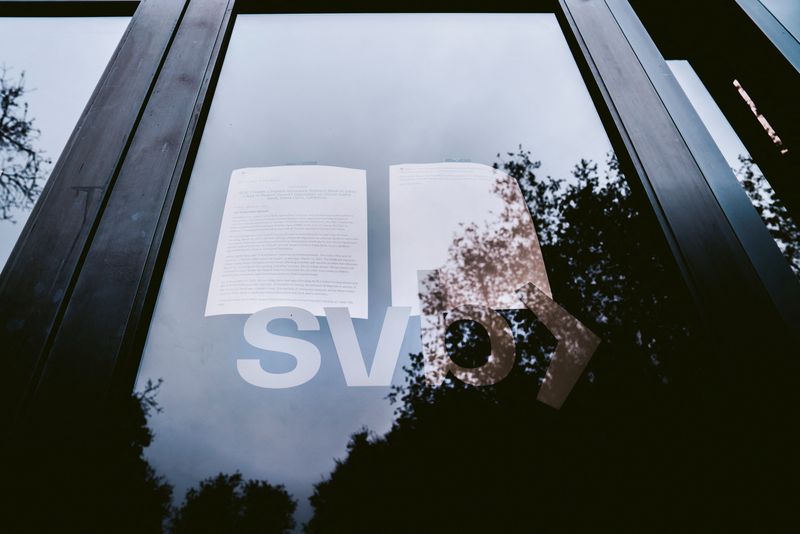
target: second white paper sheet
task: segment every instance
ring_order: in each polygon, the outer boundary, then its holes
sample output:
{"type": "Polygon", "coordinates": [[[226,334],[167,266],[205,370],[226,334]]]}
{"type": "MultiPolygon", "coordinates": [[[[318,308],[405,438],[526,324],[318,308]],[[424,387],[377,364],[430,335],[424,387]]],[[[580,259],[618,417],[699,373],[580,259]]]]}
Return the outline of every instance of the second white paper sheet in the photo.
{"type": "Polygon", "coordinates": [[[318,316],[324,315],[323,307],[348,307],[353,318],[367,318],[368,300],[367,217],[366,174],[365,170],[313,165],[282,166],[236,169],[231,175],[208,293],[205,315],[248,314],[273,306],[293,306],[303,308],[318,316]]]}
{"type": "Polygon", "coordinates": [[[483,305],[496,309],[519,309],[524,307],[514,291],[531,282],[550,296],[551,291],[535,228],[518,184],[505,173],[483,164],[459,163],[410,164],[390,166],[390,217],[392,305],[412,307],[412,314],[419,315],[418,278],[417,271],[440,270],[446,275],[449,304],[455,306],[467,304],[483,305]]]}

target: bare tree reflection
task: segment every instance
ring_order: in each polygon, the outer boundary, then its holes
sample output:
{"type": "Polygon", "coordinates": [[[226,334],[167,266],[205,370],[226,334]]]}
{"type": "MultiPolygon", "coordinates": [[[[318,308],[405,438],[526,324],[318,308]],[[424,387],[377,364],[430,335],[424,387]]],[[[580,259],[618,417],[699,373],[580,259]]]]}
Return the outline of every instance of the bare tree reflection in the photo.
{"type": "Polygon", "coordinates": [[[10,78],[7,68],[1,68],[0,73],[0,220],[9,220],[14,222],[15,211],[30,209],[41,191],[41,185],[46,175],[46,167],[50,162],[41,151],[35,148],[34,144],[40,133],[34,126],[34,120],[28,116],[28,104],[23,101],[26,92],[24,72],[15,80],[10,78]]]}

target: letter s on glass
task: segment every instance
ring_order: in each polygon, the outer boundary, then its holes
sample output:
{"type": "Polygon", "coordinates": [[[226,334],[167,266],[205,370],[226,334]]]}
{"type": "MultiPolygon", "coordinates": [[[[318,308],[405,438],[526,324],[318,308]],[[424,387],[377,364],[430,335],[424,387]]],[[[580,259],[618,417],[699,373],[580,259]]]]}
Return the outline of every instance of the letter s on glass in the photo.
{"type": "Polygon", "coordinates": [[[293,370],[283,373],[271,373],[263,369],[259,359],[237,359],[237,369],[241,377],[250,384],[263,388],[280,389],[295,387],[312,379],[319,370],[321,363],[321,356],[317,346],[306,340],[273,334],[267,330],[268,323],[276,319],[288,319],[295,323],[299,331],[308,331],[319,330],[319,323],[315,316],[306,310],[294,307],[270,307],[255,313],[249,317],[244,326],[244,337],[249,344],[264,350],[286,353],[294,357],[298,362],[293,370]]]}

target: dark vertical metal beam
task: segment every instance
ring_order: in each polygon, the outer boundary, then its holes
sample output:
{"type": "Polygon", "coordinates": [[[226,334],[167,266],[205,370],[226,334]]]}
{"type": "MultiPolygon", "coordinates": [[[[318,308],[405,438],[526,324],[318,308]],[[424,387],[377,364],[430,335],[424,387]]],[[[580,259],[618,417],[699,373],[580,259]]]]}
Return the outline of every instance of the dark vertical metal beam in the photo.
{"type": "Polygon", "coordinates": [[[134,132],[182,13],[186,0],[145,0],[139,6],[65,148],[0,277],[0,342],[3,372],[0,387],[0,417],[7,421],[17,414],[41,369],[53,333],[57,327],[111,186],[124,159],[130,138],[134,132]]]}
{"type": "Polygon", "coordinates": [[[800,330],[800,285],[757,212],[714,141],[667,65],[664,59],[627,0],[605,0],[614,16],[681,135],[742,246],[784,321],[795,329],[800,330]]]}
{"type": "Polygon", "coordinates": [[[796,338],[796,331],[780,317],[763,283],[690,150],[609,7],[604,0],[560,0],[564,13],[594,77],[647,196],[698,307],[723,353],[752,351],[767,344],[774,348],[796,338]],[[731,330],[745,318],[749,321],[747,330],[731,330]]]}
{"type": "Polygon", "coordinates": [[[68,397],[70,402],[93,407],[101,406],[108,399],[113,384],[119,381],[128,386],[123,388],[128,395],[140,355],[126,358],[134,341],[146,331],[145,306],[157,287],[159,256],[169,247],[161,245],[166,229],[178,213],[175,198],[190,169],[186,163],[199,138],[195,134],[207,101],[206,96],[219,55],[231,24],[232,0],[191,0],[176,35],[100,221],[59,330],[55,337],[33,401],[34,414],[50,419],[59,412],[59,400],[68,397]]]}
{"type": "MultiPolygon", "coordinates": [[[[668,2],[653,2],[649,0],[629,0],[631,5],[664,56],[670,59],[688,60],[735,130],[752,158],[763,172],[779,198],[795,221],[800,221],[800,182],[796,179],[800,161],[800,109],[796,95],[800,93],[800,77],[798,71],[770,38],[736,2],[729,0],[710,0],[700,3],[690,0],[672,0],[668,2]],[[769,132],[753,110],[751,103],[775,131],[769,132]],[[734,81],[746,91],[747,100],[739,91],[734,81]]],[[[758,0],[751,4],[770,17],[758,0]]],[[[795,49],[800,45],[792,40],[795,49]]]]}

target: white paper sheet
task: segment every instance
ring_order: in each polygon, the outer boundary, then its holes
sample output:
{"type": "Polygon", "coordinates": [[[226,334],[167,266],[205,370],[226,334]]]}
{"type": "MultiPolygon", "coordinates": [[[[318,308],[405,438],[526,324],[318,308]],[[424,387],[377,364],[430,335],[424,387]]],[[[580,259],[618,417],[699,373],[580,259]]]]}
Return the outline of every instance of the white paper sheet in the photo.
{"type": "Polygon", "coordinates": [[[368,292],[366,172],[362,170],[317,165],[236,169],[231,175],[208,293],[205,315],[250,314],[271,306],[294,306],[303,308],[316,315],[324,315],[323,307],[348,307],[353,318],[367,318],[368,292]]]}
{"type": "Polygon", "coordinates": [[[440,270],[447,286],[449,305],[456,306],[466,304],[483,305],[496,309],[519,309],[524,307],[514,290],[532,282],[549,296],[551,291],[534,226],[521,192],[515,180],[489,166],[474,163],[397,164],[390,168],[390,218],[392,305],[397,306],[412,306],[412,314],[419,314],[417,270],[440,270]]]}

